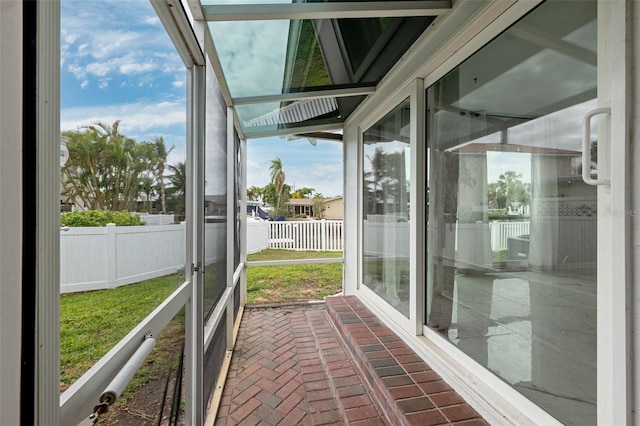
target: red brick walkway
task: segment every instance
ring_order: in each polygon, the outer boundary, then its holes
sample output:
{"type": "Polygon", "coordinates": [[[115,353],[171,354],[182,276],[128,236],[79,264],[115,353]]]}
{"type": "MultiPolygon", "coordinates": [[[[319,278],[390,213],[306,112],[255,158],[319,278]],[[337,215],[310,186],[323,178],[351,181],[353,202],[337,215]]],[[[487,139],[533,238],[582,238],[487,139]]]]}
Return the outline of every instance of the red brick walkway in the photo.
{"type": "Polygon", "coordinates": [[[327,315],[324,304],[262,309],[252,308],[245,310],[219,410],[216,425],[345,425],[385,425],[389,423],[373,401],[369,392],[347,354],[327,315]]]}
{"type": "Polygon", "coordinates": [[[227,426],[236,425],[418,425],[452,424],[470,426],[488,424],[478,414],[445,384],[436,374],[354,297],[334,297],[326,304],[291,306],[273,308],[249,308],[245,310],[215,425],[227,426]]]}

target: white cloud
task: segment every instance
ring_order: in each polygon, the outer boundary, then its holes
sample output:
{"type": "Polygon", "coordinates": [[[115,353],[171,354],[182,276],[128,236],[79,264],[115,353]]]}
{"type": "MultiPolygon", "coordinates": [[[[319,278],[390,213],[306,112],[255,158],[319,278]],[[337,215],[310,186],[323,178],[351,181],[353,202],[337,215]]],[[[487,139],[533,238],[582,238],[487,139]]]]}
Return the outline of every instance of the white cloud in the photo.
{"type": "Polygon", "coordinates": [[[111,124],[117,120],[121,120],[120,128],[124,134],[149,131],[151,129],[166,129],[173,126],[186,124],[186,108],[184,100],[172,102],[146,103],[141,102],[115,105],[104,105],[88,107],[62,108],[61,113],[61,130],[75,130],[83,126],[99,121],[111,124]]]}
{"type": "Polygon", "coordinates": [[[111,77],[149,74],[157,77],[159,72],[165,74],[173,74],[184,67],[165,31],[149,3],[144,1],[129,1],[125,2],[109,0],[93,1],[83,1],[67,0],[62,2],[61,43],[61,62],[79,81],[91,77],[111,77]]]}
{"type": "Polygon", "coordinates": [[[88,80],[84,80],[81,84],[82,85],[80,85],[82,89],[85,89],[89,84],[88,80]]]}
{"type": "Polygon", "coordinates": [[[161,23],[160,19],[156,16],[152,16],[154,17],[149,17],[144,20],[144,23],[148,25],[157,26],[159,26],[161,23]]]}
{"type": "Polygon", "coordinates": [[[84,43],[79,46],[78,47],[78,53],[82,56],[88,54],[88,49],[89,45],[88,43],[84,43]]]}
{"type": "Polygon", "coordinates": [[[124,63],[119,66],[119,71],[123,74],[132,74],[145,73],[157,69],[157,64],[155,64],[150,61],[146,61],[142,62],[130,62],[124,63]]]}
{"type": "Polygon", "coordinates": [[[175,80],[172,84],[174,87],[179,88],[184,87],[186,82],[183,80],[175,80]]]}
{"type": "Polygon", "coordinates": [[[86,72],[84,68],[75,64],[71,64],[67,69],[78,79],[82,79],[86,76],[86,72]]]}
{"type": "Polygon", "coordinates": [[[101,80],[98,86],[100,89],[104,89],[108,87],[109,85],[109,80],[111,79],[104,79],[102,80],[101,80]]]}
{"type": "Polygon", "coordinates": [[[87,65],[84,70],[86,72],[92,74],[96,76],[101,77],[105,76],[113,67],[112,63],[106,62],[94,62],[87,65]]]}

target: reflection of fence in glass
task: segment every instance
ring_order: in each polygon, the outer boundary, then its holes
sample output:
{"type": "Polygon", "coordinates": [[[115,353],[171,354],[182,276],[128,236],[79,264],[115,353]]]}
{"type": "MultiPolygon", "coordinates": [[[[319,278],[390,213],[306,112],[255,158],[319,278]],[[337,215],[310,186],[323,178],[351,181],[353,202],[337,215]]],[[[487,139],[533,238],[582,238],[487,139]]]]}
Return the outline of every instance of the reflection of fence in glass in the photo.
{"type": "Polygon", "coordinates": [[[342,251],[343,247],[342,242],[342,221],[324,220],[313,221],[269,222],[270,229],[269,234],[269,248],[274,249],[283,249],[313,251],[342,251]]]}
{"type": "Polygon", "coordinates": [[[523,235],[529,235],[530,231],[530,221],[521,221],[517,222],[513,221],[508,222],[502,221],[494,221],[489,223],[491,247],[491,251],[500,251],[508,249],[508,239],[511,237],[517,237],[523,235]]]}

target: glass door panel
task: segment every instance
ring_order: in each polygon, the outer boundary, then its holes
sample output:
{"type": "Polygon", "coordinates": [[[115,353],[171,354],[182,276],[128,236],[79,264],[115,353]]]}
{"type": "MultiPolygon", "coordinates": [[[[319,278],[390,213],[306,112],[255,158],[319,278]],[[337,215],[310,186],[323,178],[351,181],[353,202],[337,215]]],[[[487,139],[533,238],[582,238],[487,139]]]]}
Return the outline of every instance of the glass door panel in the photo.
{"type": "Polygon", "coordinates": [[[409,253],[409,222],[410,156],[410,101],[407,99],[369,129],[363,133],[363,283],[409,319],[409,274],[410,270],[409,253]]]}
{"type": "Polygon", "coordinates": [[[596,1],[549,1],[541,5],[427,90],[428,187],[427,260],[427,326],[437,331],[458,348],[566,424],[593,424],[596,417],[596,250],[597,213],[596,190],[581,180],[582,166],[597,170],[596,139],[592,138],[592,164],[581,165],[581,119],[587,111],[596,107],[597,86],[596,47],[596,1]]]}

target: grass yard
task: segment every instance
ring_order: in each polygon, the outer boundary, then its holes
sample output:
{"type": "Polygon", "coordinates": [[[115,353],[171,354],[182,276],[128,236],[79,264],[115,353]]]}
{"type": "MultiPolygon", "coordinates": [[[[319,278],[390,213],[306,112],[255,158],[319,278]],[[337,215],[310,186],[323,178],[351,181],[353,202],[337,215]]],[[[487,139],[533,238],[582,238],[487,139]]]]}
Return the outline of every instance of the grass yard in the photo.
{"type": "MultiPolygon", "coordinates": [[[[330,263],[326,264],[312,264],[265,266],[252,266],[247,268],[247,304],[273,303],[299,301],[320,300],[327,296],[335,294],[342,290],[342,263],[330,263]]],[[[248,261],[305,259],[342,257],[342,252],[325,252],[278,250],[266,250],[248,256],[248,261]]]]}
{"type": "Polygon", "coordinates": [[[60,302],[60,358],[61,372],[60,383],[61,391],[65,389],[83,374],[178,287],[176,275],[172,275],[112,289],[61,295],[60,302]]]}
{"type": "MultiPolygon", "coordinates": [[[[171,275],[113,289],[60,295],[60,363],[61,367],[60,390],[64,391],[102,357],[119,341],[178,287],[177,276],[171,275]]],[[[341,291],[342,281],[342,263],[251,267],[247,268],[247,304],[318,300],[341,291]]],[[[177,364],[177,358],[166,354],[179,352],[184,333],[184,314],[178,314],[157,339],[156,346],[125,392],[124,399],[147,381],[163,377],[177,364]]],[[[305,252],[286,250],[266,250],[247,257],[251,261],[325,258],[342,257],[342,252],[305,252]]]]}

